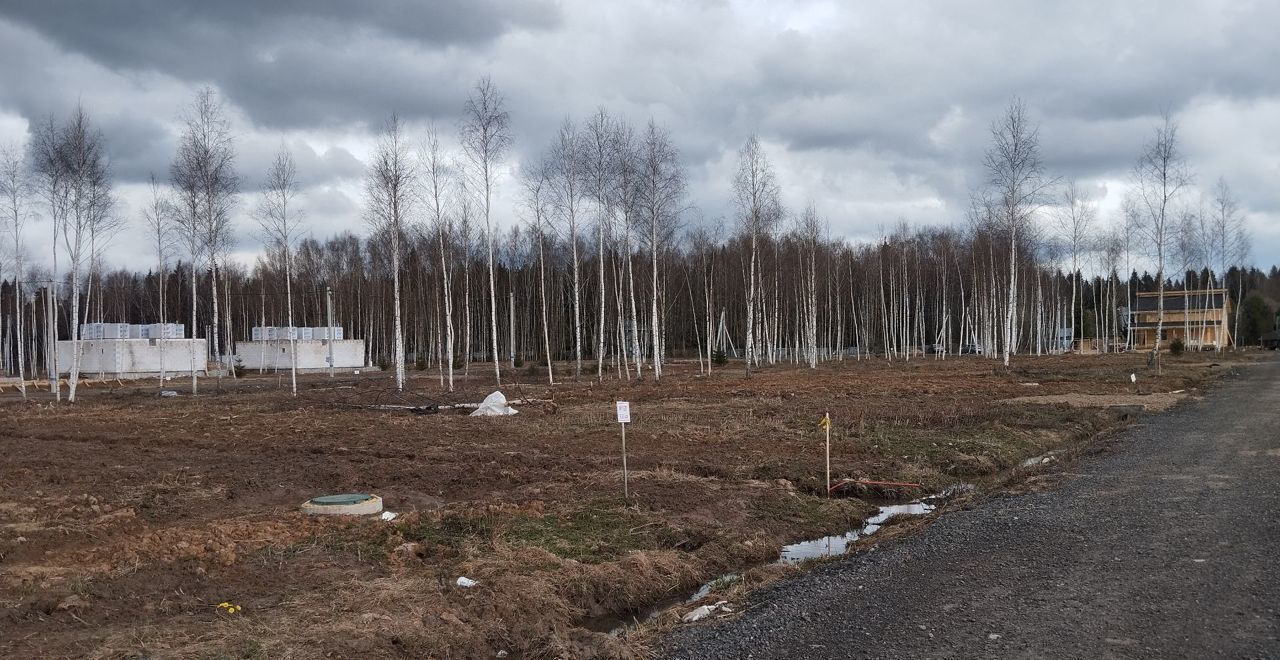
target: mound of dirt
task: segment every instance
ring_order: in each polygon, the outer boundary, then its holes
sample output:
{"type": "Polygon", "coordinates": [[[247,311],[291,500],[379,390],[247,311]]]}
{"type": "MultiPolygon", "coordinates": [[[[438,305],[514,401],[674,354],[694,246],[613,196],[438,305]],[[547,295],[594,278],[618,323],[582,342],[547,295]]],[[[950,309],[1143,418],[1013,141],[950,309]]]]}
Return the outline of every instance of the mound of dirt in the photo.
{"type": "Polygon", "coordinates": [[[1167,393],[1133,394],[1067,394],[1019,397],[1003,400],[1002,403],[1059,404],[1066,404],[1073,407],[1096,407],[1100,408],[1119,407],[1140,407],[1145,410],[1159,412],[1169,409],[1179,401],[1188,396],[1187,392],[1172,392],[1167,393]]]}

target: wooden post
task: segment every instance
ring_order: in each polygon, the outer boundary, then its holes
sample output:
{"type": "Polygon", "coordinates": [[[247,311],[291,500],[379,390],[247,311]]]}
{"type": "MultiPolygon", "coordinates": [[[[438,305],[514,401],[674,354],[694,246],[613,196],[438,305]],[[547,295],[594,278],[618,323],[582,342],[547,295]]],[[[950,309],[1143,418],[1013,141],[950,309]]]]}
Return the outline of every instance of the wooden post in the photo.
{"type": "Polygon", "coordinates": [[[830,497],[831,491],[831,421],[829,413],[824,413],[824,417],[819,425],[825,430],[825,441],[826,469],[825,474],[826,480],[827,496],[830,497]]]}
{"type": "Polygon", "coordinates": [[[629,407],[629,402],[623,401],[616,401],[616,410],[617,420],[621,427],[622,462],[623,470],[624,492],[624,499],[629,500],[629,477],[627,464],[626,441],[626,435],[625,431],[627,423],[631,422],[629,407]]]}

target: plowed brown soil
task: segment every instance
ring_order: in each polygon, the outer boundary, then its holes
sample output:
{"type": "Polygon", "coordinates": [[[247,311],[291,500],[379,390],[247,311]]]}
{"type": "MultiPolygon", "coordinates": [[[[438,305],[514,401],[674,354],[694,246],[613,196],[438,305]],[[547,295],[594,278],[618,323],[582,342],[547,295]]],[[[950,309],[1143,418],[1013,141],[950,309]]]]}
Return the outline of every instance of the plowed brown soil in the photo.
{"type": "MultiPolygon", "coordinates": [[[[672,364],[662,382],[581,380],[550,386],[536,373],[520,369],[506,395],[551,400],[502,419],[365,409],[364,404],[476,402],[495,387],[476,376],[445,394],[435,374],[418,374],[407,394],[390,394],[386,375],[304,378],[296,400],[280,389],[278,376],[252,374],[189,397],[178,380],[165,385],[183,395],[161,399],[155,381],[84,391],[77,405],[53,404],[46,393],[24,401],[7,392],[0,403],[0,657],[494,657],[634,657],[643,653],[644,634],[609,636],[586,628],[591,618],[631,612],[690,590],[706,579],[769,562],[783,543],[853,528],[875,508],[860,498],[824,498],[822,435],[817,423],[826,411],[833,415],[833,477],[915,482],[932,492],[957,482],[979,482],[1027,458],[1126,423],[1130,411],[997,401],[1023,396],[1132,394],[1129,374],[1137,370],[1143,392],[1193,390],[1227,368],[1203,360],[1167,361],[1162,377],[1146,372],[1143,356],[1020,357],[1009,372],[984,359],[842,362],[819,367],[777,366],[745,378],[739,366],[700,377],[695,363],[672,364]],[[397,519],[311,519],[296,512],[301,502],[315,495],[353,491],[377,492],[397,519]],[[612,404],[629,399],[634,422],[627,428],[632,499],[624,502],[618,431],[612,404]],[[479,581],[472,589],[456,586],[460,575],[479,581]]],[[[920,490],[853,491],[865,500],[917,497],[920,490]]]]}

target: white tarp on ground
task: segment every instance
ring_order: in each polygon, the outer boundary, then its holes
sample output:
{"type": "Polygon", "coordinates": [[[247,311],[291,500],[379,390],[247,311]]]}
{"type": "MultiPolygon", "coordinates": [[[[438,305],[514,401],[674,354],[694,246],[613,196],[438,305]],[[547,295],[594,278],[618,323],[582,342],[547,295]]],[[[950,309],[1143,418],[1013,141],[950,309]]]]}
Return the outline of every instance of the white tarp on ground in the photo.
{"type": "Polygon", "coordinates": [[[495,391],[486,397],[476,409],[471,414],[471,416],[496,416],[513,415],[519,412],[508,405],[505,395],[499,391],[495,391]]]}

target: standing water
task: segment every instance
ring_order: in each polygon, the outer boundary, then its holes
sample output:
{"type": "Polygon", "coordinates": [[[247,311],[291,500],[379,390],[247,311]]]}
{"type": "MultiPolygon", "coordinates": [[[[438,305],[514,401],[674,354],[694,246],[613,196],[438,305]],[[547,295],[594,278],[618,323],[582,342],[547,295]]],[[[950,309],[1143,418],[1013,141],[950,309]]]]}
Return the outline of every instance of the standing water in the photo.
{"type": "MultiPolygon", "coordinates": [[[[936,509],[939,503],[957,495],[971,491],[974,487],[970,484],[955,484],[934,495],[914,502],[880,507],[877,514],[866,520],[862,526],[845,534],[829,536],[784,546],[776,563],[794,564],[809,559],[833,556],[845,553],[851,544],[878,531],[889,519],[900,516],[912,516],[928,514],[936,509]]],[[[696,602],[739,578],[738,574],[728,574],[704,584],[690,596],[673,598],[624,616],[607,615],[587,620],[584,625],[589,629],[615,636],[634,625],[654,620],[663,612],[678,605],[696,602]]]]}
{"type": "Polygon", "coordinates": [[[797,563],[805,560],[844,554],[849,546],[861,538],[871,535],[880,529],[886,521],[897,516],[910,516],[928,514],[937,506],[924,500],[906,504],[882,506],[876,515],[868,519],[863,526],[841,535],[834,535],[783,546],[778,563],[797,563]]]}

